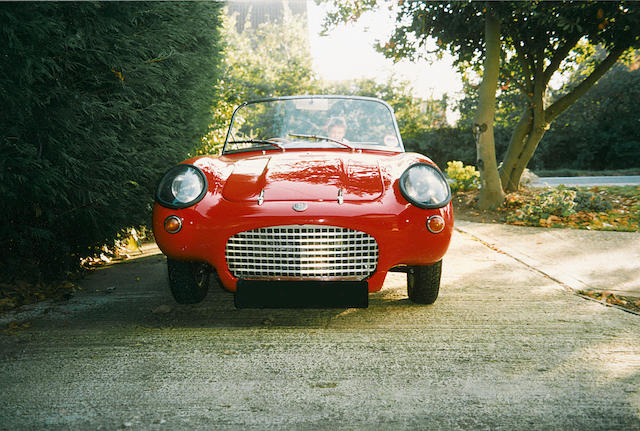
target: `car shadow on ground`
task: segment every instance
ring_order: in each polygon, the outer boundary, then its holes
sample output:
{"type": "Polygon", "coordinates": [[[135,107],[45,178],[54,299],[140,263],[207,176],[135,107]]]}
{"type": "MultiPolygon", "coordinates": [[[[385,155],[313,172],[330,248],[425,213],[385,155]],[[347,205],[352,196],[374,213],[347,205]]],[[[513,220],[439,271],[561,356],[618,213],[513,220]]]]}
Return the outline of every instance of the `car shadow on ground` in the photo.
{"type": "Polygon", "coordinates": [[[174,302],[170,295],[163,296],[164,301],[158,313],[158,308],[152,309],[146,314],[147,322],[162,325],[184,327],[201,326],[199,327],[260,328],[273,326],[284,327],[296,327],[319,328],[327,327],[330,323],[344,316],[371,316],[391,307],[411,308],[417,306],[404,297],[398,297],[398,292],[393,288],[385,289],[379,292],[369,294],[369,306],[365,308],[335,307],[315,307],[311,305],[295,308],[236,308],[234,304],[234,295],[216,286],[212,286],[205,300],[201,304],[187,305],[181,305],[174,302]]]}
{"type": "Polygon", "coordinates": [[[206,297],[200,304],[186,305],[177,304],[171,295],[168,284],[165,256],[156,254],[102,268],[94,271],[78,283],[81,289],[68,303],[54,304],[43,315],[47,325],[98,329],[112,327],[161,327],[262,328],[272,326],[281,326],[319,328],[326,327],[337,318],[343,316],[365,315],[370,317],[391,307],[398,308],[425,307],[411,303],[406,296],[406,282],[403,274],[390,274],[391,284],[387,283],[381,292],[369,294],[369,308],[351,308],[345,307],[323,308],[253,308],[239,309],[234,306],[234,294],[221,289],[213,279],[206,297]]]}

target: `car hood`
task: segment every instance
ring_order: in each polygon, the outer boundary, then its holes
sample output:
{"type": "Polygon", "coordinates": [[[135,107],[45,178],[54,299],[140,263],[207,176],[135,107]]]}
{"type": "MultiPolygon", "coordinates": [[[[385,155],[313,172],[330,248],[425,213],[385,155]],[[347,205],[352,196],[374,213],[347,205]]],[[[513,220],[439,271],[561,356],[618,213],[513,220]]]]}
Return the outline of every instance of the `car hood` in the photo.
{"type": "Polygon", "coordinates": [[[240,201],[255,200],[262,194],[264,201],[323,201],[338,200],[341,194],[344,201],[370,201],[379,198],[384,190],[381,168],[376,157],[355,153],[291,152],[293,153],[275,153],[249,157],[233,161],[232,171],[225,183],[222,193],[224,198],[231,201],[240,201]]]}

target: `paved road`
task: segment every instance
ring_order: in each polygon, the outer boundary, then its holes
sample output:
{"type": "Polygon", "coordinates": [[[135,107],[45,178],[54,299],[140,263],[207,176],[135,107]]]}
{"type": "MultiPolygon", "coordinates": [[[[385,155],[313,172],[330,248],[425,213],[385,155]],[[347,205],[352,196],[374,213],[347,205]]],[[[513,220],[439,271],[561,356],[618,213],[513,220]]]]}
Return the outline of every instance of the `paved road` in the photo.
{"type": "Polygon", "coordinates": [[[275,429],[371,429],[521,429],[640,430],[640,317],[576,296],[551,279],[466,234],[457,232],[445,262],[441,295],[434,306],[416,306],[407,301],[401,274],[390,277],[383,290],[371,297],[369,309],[299,310],[235,310],[229,294],[214,289],[201,305],[175,307],[168,294],[162,256],[155,255],[100,270],[83,281],[84,292],[65,305],[47,306],[39,317],[30,317],[31,327],[0,334],[0,429],[275,429]],[[170,312],[152,312],[162,305],[171,305],[170,312]]]}
{"type": "Polygon", "coordinates": [[[541,177],[530,185],[537,187],[556,186],[560,185],[571,186],[583,186],[587,187],[594,186],[619,186],[636,185],[640,186],[640,176],[592,176],[588,177],[541,177]]]}

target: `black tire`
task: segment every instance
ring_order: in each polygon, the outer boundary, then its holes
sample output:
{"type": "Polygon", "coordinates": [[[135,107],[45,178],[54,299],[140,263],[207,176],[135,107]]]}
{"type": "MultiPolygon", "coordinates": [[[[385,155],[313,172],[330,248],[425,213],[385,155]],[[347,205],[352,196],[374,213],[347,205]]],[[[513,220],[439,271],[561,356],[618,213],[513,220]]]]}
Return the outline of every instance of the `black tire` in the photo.
{"type": "Polygon", "coordinates": [[[208,291],[211,271],[209,265],[199,262],[187,262],[167,259],[167,263],[169,279],[169,284],[171,292],[176,302],[182,304],[193,304],[201,302],[206,296],[208,291]]]}
{"type": "Polygon", "coordinates": [[[437,299],[439,291],[441,275],[442,261],[439,261],[431,265],[425,266],[412,266],[408,267],[407,276],[407,290],[409,298],[412,302],[420,304],[433,304],[437,299]]]}

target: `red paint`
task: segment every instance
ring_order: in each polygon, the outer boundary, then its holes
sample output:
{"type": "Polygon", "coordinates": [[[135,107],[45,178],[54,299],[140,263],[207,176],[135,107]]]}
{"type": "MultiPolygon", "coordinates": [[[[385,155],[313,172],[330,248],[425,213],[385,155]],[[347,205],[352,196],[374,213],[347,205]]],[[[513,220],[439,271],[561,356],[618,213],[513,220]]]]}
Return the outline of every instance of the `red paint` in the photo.
{"type": "Polygon", "coordinates": [[[222,194],[225,199],[235,202],[256,199],[263,189],[265,201],[288,201],[292,200],[313,201],[337,200],[338,190],[342,189],[345,201],[374,200],[382,195],[383,186],[377,158],[363,156],[361,153],[352,153],[341,151],[330,152],[290,151],[285,153],[271,152],[226,162],[233,170],[225,182],[222,194]]]}
{"type": "Polygon", "coordinates": [[[354,153],[344,149],[328,150],[288,150],[284,152],[274,151],[241,153],[217,157],[203,156],[184,161],[200,167],[208,178],[209,191],[201,201],[192,207],[176,210],[154,205],[153,226],[156,241],[163,253],[174,259],[206,261],[216,268],[224,287],[235,292],[237,279],[231,275],[226,264],[224,252],[228,238],[240,232],[268,226],[303,224],[314,224],[338,226],[365,232],[373,236],[378,243],[379,255],[377,270],[368,280],[369,292],[380,291],[387,272],[393,267],[401,265],[426,265],[440,261],[447,250],[453,229],[453,213],[451,204],[439,209],[420,209],[408,203],[400,193],[397,180],[407,167],[417,162],[433,163],[420,154],[362,150],[354,153]],[[164,221],[168,215],[176,215],[182,219],[182,229],[177,234],[169,234],[163,229],[164,221]],[[441,214],[445,222],[445,229],[437,234],[430,233],[426,225],[428,217],[441,214]],[[291,209],[294,202],[306,202],[309,208],[301,213],[291,209]],[[258,206],[258,196],[264,189],[264,202],[258,206]],[[338,202],[339,189],[342,189],[343,203],[338,202]]]}

